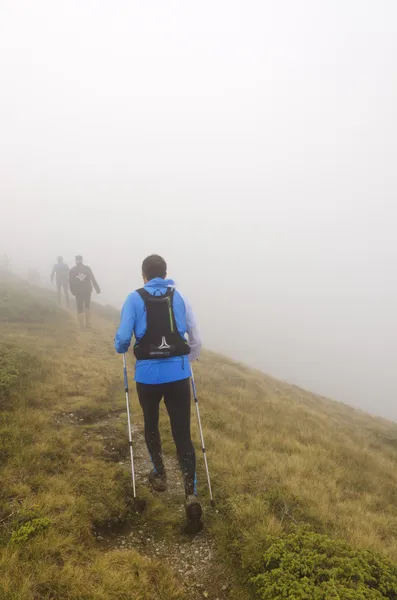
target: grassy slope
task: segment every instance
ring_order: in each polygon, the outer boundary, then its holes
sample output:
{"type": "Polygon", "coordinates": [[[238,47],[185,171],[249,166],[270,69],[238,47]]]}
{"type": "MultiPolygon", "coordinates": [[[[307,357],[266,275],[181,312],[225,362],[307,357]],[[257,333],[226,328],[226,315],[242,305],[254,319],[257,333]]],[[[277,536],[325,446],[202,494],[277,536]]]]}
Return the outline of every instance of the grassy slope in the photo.
{"type": "MultiPolygon", "coordinates": [[[[96,332],[88,336],[78,330],[69,316],[56,308],[53,302],[30,288],[24,299],[20,285],[0,289],[0,315],[2,322],[0,347],[8,362],[2,361],[0,432],[1,485],[0,490],[0,598],[9,600],[84,599],[103,600],[112,598],[144,600],[176,600],[183,597],[171,572],[163,565],[143,558],[133,551],[127,552],[114,551],[106,554],[99,550],[93,534],[93,527],[104,522],[114,522],[132,515],[127,502],[129,479],[118,463],[106,461],[103,445],[85,432],[85,426],[109,412],[121,409],[113,393],[116,384],[120,383],[120,373],[111,351],[111,338],[96,332]],[[43,518],[50,518],[51,524],[44,533],[33,534],[30,539],[14,543],[10,537],[27,523],[34,526],[43,518]],[[4,381],[5,365],[10,373],[17,373],[17,383],[8,395],[4,381]],[[81,425],[77,427],[69,425],[71,412],[81,425]],[[23,377],[26,364],[30,366],[30,372],[23,377]],[[23,349],[26,354],[18,358],[18,349],[23,349]]],[[[103,320],[103,327],[110,334],[115,324],[103,320]]]]}
{"type": "MultiPolygon", "coordinates": [[[[0,406],[0,470],[0,599],[89,599],[128,598],[151,600],[185,598],[168,566],[142,558],[136,552],[102,552],[93,535],[93,527],[109,522],[136,518],[126,501],[129,489],[128,473],[115,461],[108,460],[102,439],[92,434],[92,423],[123,409],[120,366],[120,358],[113,353],[114,316],[102,311],[96,315],[96,330],[89,334],[79,331],[66,313],[59,311],[45,293],[27,287],[21,295],[21,284],[10,284],[0,294],[0,406]],[[51,520],[49,528],[20,543],[9,539],[27,522],[45,517],[51,520]]],[[[207,352],[195,369],[213,484],[219,507],[219,514],[207,514],[211,529],[217,536],[220,559],[239,567],[242,578],[254,570],[265,549],[267,535],[281,533],[295,523],[308,523],[317,531],[345,539],[355,547],[376,549],[397,562],[397,425],[374,418],[270,378],[207,352]]],[[[157,501],[151,501],[145,519],[167,523],[167,516],[157,501]]],[[[123,447],[126,433],[120,427],[112,443],[123,447]]],[[[204,476],[200,472],[201,492],[206,495],[204,476]]],[[[141,417],[134,397],[134,414],[141,417]]],[[[172,444],[166,440],[165,449],[172,452],[172,444]]]]}

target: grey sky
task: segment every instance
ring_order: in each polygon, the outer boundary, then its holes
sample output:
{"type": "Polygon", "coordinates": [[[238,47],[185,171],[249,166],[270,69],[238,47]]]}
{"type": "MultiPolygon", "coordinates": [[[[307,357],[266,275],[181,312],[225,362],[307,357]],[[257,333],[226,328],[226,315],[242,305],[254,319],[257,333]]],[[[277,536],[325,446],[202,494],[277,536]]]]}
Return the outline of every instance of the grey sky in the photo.
{"type": "Polygon", "coordinates": [[[63,254],[70,262],[76,253],[83,253],[103,288],[103,300],[120,305],[126,294],[140,284],[139,266],[146,253],[159,252],[168,260],[170,271],[196,307],[207,346],[252,364],[271,374],[397,420],[396,394],[397,324],[396,242],[397,76],[397,3],[393,0],[159,1],[101,1],[0,0],[0,203],[0,252],[6,250],[18,265],[37,265],[46,277],[56,255],[63,254]]]}

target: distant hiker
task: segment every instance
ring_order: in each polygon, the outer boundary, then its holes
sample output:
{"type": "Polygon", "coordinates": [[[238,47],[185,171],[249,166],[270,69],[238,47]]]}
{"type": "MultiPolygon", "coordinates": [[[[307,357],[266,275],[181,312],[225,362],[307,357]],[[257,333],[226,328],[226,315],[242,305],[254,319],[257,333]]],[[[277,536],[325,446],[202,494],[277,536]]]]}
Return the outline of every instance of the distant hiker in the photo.
{"type": "Polygon", "coordinates": [[[163,397],[169,416],[173,435],[184,480],[186,500],[186,513],[189,521],[196,522],[201,521],[202,509],[197,497],[196,480],[196,458],[190,431],[191,398],[190,381],[191,373],[190,361],[197,359],[202,345],[193,313],[190,305],[175,288],[173,280],[167,278],[167,264],[159,255],[152,255],[143,260],[142,269],[144,287],[128,295],[122,310],[120,326],[115,337],[115,348],[118,353],[127,353],[133,334],[135,338],[134,353],[137,359],[135,377],[139,400],[144,414],[145,439],[154,469],[149,473],[149,481],[155,491],[165,491],[167,483],[166,473],[163,461],[159,428],[159,406],[163,397]],[[187,333],[190,340],[184,339],[187,333]]]}
{"type": "Polygon", "coordinates": [[[76,255],[76,266],[71,269],[69,275],[69,284],[72,295],[76,297],[76,303],[78,316],[81,327],[90,327],[90,307],[92,290],[94,286],[97,293],[100,294],[100,289],[98,284],[90,267],[83,264],[83,257],[80,255],[76,255]]]}
{"type": "Polygon", "coordinates": [[[65,295],[66,303],[66,307],[69,308],[69,287],[68,285],[69,269],[68,265],[63,261],[63,257],[59,256],[57,259],[57,263],[53,267],[51,275],[51,284],[55,280],[57,288],[58,303],[61,307],[62,301],[62,289],[65,295]]]}

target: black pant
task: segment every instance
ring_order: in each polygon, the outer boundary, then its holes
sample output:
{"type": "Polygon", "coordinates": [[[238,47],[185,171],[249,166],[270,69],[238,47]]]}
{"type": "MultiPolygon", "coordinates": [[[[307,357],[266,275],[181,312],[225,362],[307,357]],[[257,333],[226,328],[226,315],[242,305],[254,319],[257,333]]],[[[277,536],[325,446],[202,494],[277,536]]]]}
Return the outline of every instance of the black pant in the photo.
{"type": "Polygon", "coordinates": [[[85,309],[89,309],[90,307],[92,290],[87,290],[89,291],[81,291],[76,293],[76,298],[77,312],[79,313],[83,313],[85,309]]]}
{"type": "Polygon", "coordinates": [[[196,460],[195,451],[192,443],[190,429],[191,401],[190,378],[178,381],[158,385],[137,383],[137,390],[140,403],[143,410],[145,427],[145,438],[148,450],[155,470],[159,473],[164,472],[160,435],[158,426],[159,418],[159,406],[163,397],[170,420],[172,433],[176,447],[180,465],[184,479],[186,496],[196,492],[196,460]]]}
{"type": "Polygon", "coordinates": [[[57,281],[56,284],[57,286],[58,304],[61,305],[62,291],[63,290],[66,300],[66,306],[69,307],[69,286],[68,282],[57,281]]]}

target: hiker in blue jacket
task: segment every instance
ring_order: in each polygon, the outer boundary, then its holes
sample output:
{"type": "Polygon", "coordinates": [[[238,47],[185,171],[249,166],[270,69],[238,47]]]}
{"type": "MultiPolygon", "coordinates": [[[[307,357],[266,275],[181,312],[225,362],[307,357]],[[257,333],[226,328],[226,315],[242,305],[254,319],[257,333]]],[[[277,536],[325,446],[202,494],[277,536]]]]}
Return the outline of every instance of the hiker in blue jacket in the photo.
{"type": "Polygon", "coordinates": [[[139,401],[143,411],[145,428],[145,439],[153,467],[148,479],[155,491],[166,491],[167,479],[163,460],[160,435],[158,425],[160,403],[163,397],[169,415],[171,427],[184,480],[186,499],[186,513],[189,521],[197,522],[201,521],[202,511],[197,495],[196,482],[196,457],[191,438],[190,427],[191,400],[190,379],[192,374],[190,362],[197,359],[202,345],[195,319],[190,305],[184,297],[176,290],[174,281],[167,278],[167,265],[163,258],[157,255],[152,255],[143,260],[142,269],[144,287],[135,291],[128,296],[122,309],[120,325],[115,338],[115,348],[118,353],[126,353],[130,347],[132,336],[135,336],[134,353],[137,359],[135,377],[139,401]]]}

